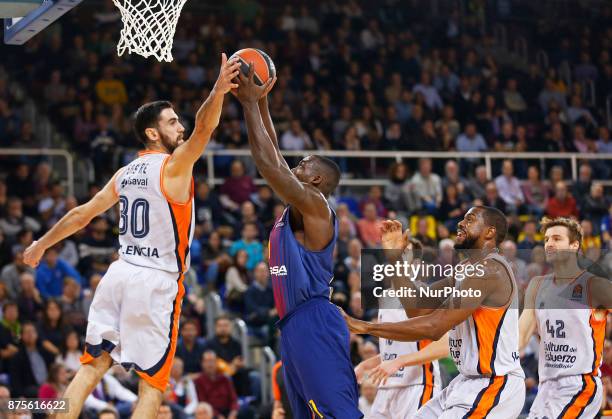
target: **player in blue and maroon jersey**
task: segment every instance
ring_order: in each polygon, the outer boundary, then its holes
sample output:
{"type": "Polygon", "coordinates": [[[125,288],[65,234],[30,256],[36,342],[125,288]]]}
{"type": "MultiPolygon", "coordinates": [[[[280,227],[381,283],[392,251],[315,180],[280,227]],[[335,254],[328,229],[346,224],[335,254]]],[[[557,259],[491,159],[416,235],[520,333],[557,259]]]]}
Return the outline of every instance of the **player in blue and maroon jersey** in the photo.
{"type": "Polygon", "coordinates": [[[349,332],[339,311],[329,300],[330,292],[329,284],[333,276],[333,254],[338,230],[336,216],[326,199],[338,186],[341,171],[334,162],[322,156],[308,156],[291,170],[280,152],[266,97],[276,79],[271,79],[260,87],[254,82],[252,65],[248,77],[240,74],[238,82],[239,87],[234,93],[242,104],[247,127],[250,149],[258,170],[273,189],[287,205],[281,217],[276,221],[270,236],[269,261],[276,307],[280,317],[279,326],[281,330],[281,353],[287,390],[294,417],[299,419],[331,417],[352,419],[364,417],[358,409],[358,390],[349,352],[349,332]]]}

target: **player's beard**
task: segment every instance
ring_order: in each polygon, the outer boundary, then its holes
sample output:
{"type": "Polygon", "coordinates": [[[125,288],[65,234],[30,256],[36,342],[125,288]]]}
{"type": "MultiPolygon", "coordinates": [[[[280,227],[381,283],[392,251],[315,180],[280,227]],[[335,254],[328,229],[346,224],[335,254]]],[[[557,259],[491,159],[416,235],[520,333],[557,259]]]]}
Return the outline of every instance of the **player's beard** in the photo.
{"type": "Polygon", "coordinates": [[[459,250],[465,250],[474,249],[478,238],[472,237],[470,237],[468,233],[464,230],[465,238],[460,242],[455,242],[454,247],[454,249],[459,250]]]}
{"type": "Polygon", "coordinates": [[[178,136],[175,141],[172,141],[172,139],[164,134],[160,132],[160,136],[162,145],[167,149],[169,153],[173,153],[176,148],[182,143],[182,135],[178,136]]]}

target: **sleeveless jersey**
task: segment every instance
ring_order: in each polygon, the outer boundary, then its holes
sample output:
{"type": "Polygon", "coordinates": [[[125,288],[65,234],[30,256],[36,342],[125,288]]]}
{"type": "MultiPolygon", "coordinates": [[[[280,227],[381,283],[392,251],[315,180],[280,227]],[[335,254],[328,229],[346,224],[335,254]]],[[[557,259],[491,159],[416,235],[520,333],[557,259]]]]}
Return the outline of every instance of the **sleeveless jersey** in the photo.
{"type": "Polygon", "coordinates": [[[178,273],[184,272],[190,267],[189,249],[193,235],[194,224],[193,181],[191,187],[190,198],[187,203],[177,203],[168,198],[164,190],[162,180],[163,167],[171,155],[159,152],[146,151],[139,153],[139,157],[122,169],[116,179],[114,187],[119,199],[120,209],[119,232],[119,257],[132,264],[178,273]]]}
{"type": "Polygon", "coordinates": [[[335,213],[332,210],[334,226],[333,238],[324,249],[317,251],[310,251],[304,248],[296,239],[291,229],[290,222],[290,209],[288,205],[274,226],[269,237],[269,265],[276,309],[281,320],[287,315],[291,313],[301,304],[313,298],[321,297],[329,299],[331,291],[329,285],[333,277],[333,253],[337,237],[338,227],[335,213]]]}
{"type": "MultiPolygon", "coordinates": [[[[390,388],[405,387],[411,385],[428,385],[441,384],[439,372],[439,366],[437,361],[433,361],[422,365],[403,367],[387,379],[386,384],[378,386],[381,388],[390,388]]],[[[395,359],[403,355],[417,352],[427,346],[432,341],[425,340],[414,342],[402,342],[379,338],[380,354],[382,361],[395,359]]],[[[378,322],[400,322],[408,319],[403,309],[380,309],[378,312],[378,322]]]]}
{"type": "MultiPolygon", "coordinates": [[[[463,322],[454,327],[449,333],[449,339],[450,353],[460,373],[466,376],[501,376],[509,374],[524,376],[519,360],[518,296],[516,284],[512,270],[505,258],[497,253],[491,253],[485,257],[485,260],[495,260],[501,263],[507,272],[512,282],[512,295],[508,306],[498,308],[482,306],[477,309],[463,322]]],[[[456,280],[456,288],[461,289],[461,281],[456,280]]]]}
{"type": "Polygon", "coordinates": [[[606,327],[606,315],[601,319],[597,319],[589,303],[589,282],[593,275],[585,271],[568,284],[555,284],[554,274],[549,274],[540,279],[535,299],[535,309],[538,331],[540,336],[538,373],[541,382],[566,376],[587,374],[600,375],[606,327]]]}

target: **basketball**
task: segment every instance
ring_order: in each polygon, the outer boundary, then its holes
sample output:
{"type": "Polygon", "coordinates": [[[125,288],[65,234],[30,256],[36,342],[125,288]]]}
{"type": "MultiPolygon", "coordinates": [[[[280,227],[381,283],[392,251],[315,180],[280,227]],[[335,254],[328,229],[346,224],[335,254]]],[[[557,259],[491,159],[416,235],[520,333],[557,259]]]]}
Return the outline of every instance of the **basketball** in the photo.
{"type": "Polygon", "coordinates": [[[254,79],[257,85],[262,85],[270,78],[275,77],[276,73],[275,65],[269,56],[264,52],[258,49],[252,48],[246,48],[236,52],[229,58],[231,59],[237,56],[240,58],[241,66],[241,71],[246,75],[248,75],[249,67],[249,63],[253,63],[255,72],[254,73],[254,79]]]}

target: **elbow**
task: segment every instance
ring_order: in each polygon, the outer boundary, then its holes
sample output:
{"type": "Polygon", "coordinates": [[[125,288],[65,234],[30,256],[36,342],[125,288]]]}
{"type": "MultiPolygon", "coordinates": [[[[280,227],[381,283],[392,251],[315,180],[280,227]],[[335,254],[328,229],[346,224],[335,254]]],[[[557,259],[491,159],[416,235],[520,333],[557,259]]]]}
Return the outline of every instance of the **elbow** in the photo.
{"type": "Polygon", "coordinates": [[[426,336],[425,338],[432,341],[436,341],[441,339],[445,334],[448,330],[445,330],[445,328],[441,326],[441,322],[431,322],[427,328],[425,332],[426,336]]]}

